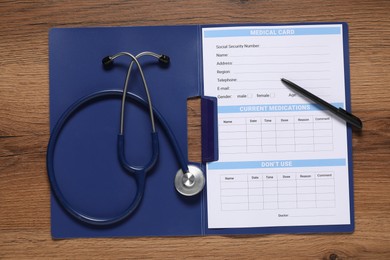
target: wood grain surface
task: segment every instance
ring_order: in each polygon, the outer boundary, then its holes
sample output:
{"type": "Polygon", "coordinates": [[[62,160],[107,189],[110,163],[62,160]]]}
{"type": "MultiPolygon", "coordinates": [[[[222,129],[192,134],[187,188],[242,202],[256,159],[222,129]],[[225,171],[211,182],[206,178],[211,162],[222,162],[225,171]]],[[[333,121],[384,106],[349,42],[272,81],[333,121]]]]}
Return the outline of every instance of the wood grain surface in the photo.
{"type": "MultiPolygon", "coordinates": [[[[341,1],[297,0],[268,0],[174,1],[170,0],[102,1],[2,1],[0,3],[0,259],[43,259],[64,258],[68,259],[187,258],[280,259],[302,258],[307,259],[390,259],[390,96],[390,1],[345,0],[341,1]],[[356,231],[351,234],[319,234],[183,237],[145,237],[137,238],[52,240],[50,230],[50,193],[45,164],[46,148],[49,136],[48,31],[51,27],[168,25],[187,24],[316,22],[344,21],[349,23],[352,110],[364,121],[364,131],[353,134],[353,143],[356,231]]],[[[193,102],[188,112],[191,118],[189,140],[192,159],[199,158],[199,111],[197,103],[193,102]]]]}

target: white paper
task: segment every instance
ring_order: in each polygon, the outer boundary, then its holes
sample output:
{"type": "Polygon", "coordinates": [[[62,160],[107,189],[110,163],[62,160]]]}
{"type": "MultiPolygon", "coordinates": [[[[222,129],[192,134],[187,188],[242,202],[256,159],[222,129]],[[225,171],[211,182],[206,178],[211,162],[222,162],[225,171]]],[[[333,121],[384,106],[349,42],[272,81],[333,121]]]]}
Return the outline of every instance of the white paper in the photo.
{"type": "Polygon", "coordinates": [[[207,184],[208,228],[217,228],[329,225],[338,224],[350,224],[347,135],[345,123],[314,105],[285,86],[279,79],[284,78],[292,81],[318,96],[339,107],[345,107],[345,86],[343,37],[342,25],[301,25],[285,26],[204,28],[202,32],[204,87],[204,95],[218,97],[218,115],[219,161],[207,164],[207,184]]]}

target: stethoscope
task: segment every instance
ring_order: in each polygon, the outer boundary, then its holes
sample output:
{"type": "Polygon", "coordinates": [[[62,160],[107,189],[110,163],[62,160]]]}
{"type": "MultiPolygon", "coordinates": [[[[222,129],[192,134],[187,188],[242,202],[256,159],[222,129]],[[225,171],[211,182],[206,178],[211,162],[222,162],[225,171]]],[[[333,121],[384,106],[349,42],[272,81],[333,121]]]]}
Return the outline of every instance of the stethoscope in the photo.
{"type": "Polygon", "coordinates": [[[189,165],[187,160],[180,148],[177,139],[162,115],[153,107],[149,91],[142,68],[138,60],[143,56],[151,56],[157,58],[161,63],[166,64],[170,63],[170,58],[165,55],[161,55],[151,52],[142,52],[135,56],[127,52],[121,52],[111,56],[105,57],[102,61],[105,68],[111,67],[114,60],[122,56],[127,56],[132,59],[127,72],[126,79],[124,84],[123,91],[117,90],[105,90],[93,93],[80,99],[71,105],[61,116],[54,127],[50,137],[47,149],[47,170],[52,190],[55,197],[61,206],[69,213],[76,218],[87,223],[97,225],[110,225],[121,221],[126,218],[137,208],[141,201],[145,190],[146,175],[153,167],[156,163],[159,155],[159,141],[154,119],[156,119],[165,133],[172,147],[180,166],[175,177],[174,184],[177,191],[184,196],[193,196],[199,193],[203,190],[205,183],[205,178],[202,169],[196,165],[189,165]],[[135,178],[137,189],[136,194],[129,206],[122,212],[115,216],[107,218],[101,218],[88,215],[74,208],[67,200],[60,189],[56,179],[54,167],[54,153],[57,141],[60,135],[62,130],[71,117],[74,116],[80,108],[104,98],[121,97],[120,126],[117,142],[117,150],[119,161],[122,167],[135,178]],[[151,125],[152,153],[148,162],[143,166],[133,166],[128,163],[125,154],[124,118],[126,101],[131,101],[140,104],[149,114],[151,125]],[[132,68],[135,63],[141,76],[147,100],[127,91],[129,81],[132,68]]]}

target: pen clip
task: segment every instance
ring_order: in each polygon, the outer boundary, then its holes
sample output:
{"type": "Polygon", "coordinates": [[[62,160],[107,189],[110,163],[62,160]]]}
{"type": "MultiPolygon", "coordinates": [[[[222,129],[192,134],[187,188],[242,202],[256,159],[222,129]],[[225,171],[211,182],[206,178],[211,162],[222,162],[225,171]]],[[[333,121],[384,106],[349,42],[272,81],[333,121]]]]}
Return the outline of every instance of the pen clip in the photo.
{"type": "Polygon", "coordinates": [[[357,117],[345,110],[341,108],[338,109],[339,115],[340,115],[349,123],[359,129],[361,129],[363,128],[363,124],[361,120],[357,117]]]}

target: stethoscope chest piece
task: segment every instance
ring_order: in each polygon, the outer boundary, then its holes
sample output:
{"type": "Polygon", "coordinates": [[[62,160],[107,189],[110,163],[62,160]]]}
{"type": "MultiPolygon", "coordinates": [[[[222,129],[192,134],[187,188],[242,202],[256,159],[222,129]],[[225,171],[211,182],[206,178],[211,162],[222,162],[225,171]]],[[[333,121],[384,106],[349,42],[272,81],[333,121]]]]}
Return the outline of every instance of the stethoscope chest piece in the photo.
{"type": "Polygon", "coordinates": [[[181,194],[185,196],[191,196],[195,195],[199,193],[203,190],[205,183],[205,178],[202,170],[198,167],[194,165],[189,165],[188,168],[189,172],[185,173],[184,173],[180,168],[176,174],[175,179],[175,187],[177,191],[181,194]]]}

